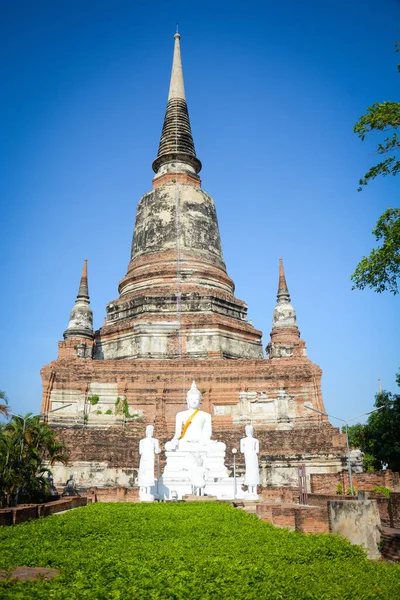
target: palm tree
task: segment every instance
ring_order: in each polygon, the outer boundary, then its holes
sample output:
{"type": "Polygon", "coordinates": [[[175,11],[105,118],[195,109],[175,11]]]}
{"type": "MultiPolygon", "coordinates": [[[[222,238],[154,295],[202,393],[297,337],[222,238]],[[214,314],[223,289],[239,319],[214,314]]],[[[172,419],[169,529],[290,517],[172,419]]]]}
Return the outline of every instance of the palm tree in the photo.
{"type": "Polygon", "coordinates": [[[36,501],[47,495],[48,487],[48,482],[44,475],[49,472],[48,465],[52,466],[56,461],[66,464],[68,459],[65,445],[57,439],[56,435],[50,427],[38,417],[32,417],[28,414],[23,418],[13,417],[8,423],[0,426],[0,505],[7,506],[12,503],[14,495],[19,491],[26,501],[36,501]]]}
{"type": "Polygon", "coordinates": [[[5,392],[0,390],[0,415],[7,416],[8,414],[8,406],[7,408],[8,401],[7,397],[5,393],[5,392]]]}

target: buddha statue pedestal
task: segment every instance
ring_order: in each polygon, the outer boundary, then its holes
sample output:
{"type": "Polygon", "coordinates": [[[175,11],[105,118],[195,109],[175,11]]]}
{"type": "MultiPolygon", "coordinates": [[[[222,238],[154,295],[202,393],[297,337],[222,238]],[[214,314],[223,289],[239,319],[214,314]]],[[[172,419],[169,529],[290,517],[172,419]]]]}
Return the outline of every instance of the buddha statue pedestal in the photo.
{"type": "MultiPolygon", "coordinates": [[[[219,499],[234,499],[234,478],[230,477],[224,462],[226,449],[212,448],[213,444],[208,448],[199,448],[171,450],[165,452],[167,463],[159,483],[159,493],[161,498],[167,499],[181,499],[186,495],[196,494],[200,496],[215,496],[219,499]]],[[[245,498],[241,488],[244,478],[237,478],[236,483],[237,491],[236,498],[245,498]]]]}

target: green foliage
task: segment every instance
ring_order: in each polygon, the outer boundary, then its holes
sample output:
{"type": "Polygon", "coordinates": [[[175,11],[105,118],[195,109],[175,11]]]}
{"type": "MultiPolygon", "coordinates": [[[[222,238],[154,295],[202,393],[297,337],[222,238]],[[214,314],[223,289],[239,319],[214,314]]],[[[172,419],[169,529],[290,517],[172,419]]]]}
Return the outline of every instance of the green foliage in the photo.
{"type": "Polygon", "coordinates": [[[83,419],[85,423],[88,422],[88,418],[89,418],[87,414],[86,413],[83,417],[83,419]]]}
{"type": "Polygon", "coordinates": [[[389,488],[382,486],[375,486],[371,491],[375,492],[382,493],[388,498],[389,498],[391,491],[389,488]]]}
{"type": "Polygon", "coordinates": [[[394,294],[398,294],[398,280],[400,273],[400,208],[391,209],[390,208],[381,215],[373,232],[377,240],[382,240],[382,245],[372,250],[369,256],[362,258],[351,278],[354,284],[353,289],[357,288],[361,290],[368,287],[380,293],[384,291],[389,291],[394,294]]]}
{"type": "MultiPolygon", "coordinates": [[[[381,464],[369,451],[369,446],[366,435],[367,428],[367,424],[357,424],[348,427],[349,448],[358,448],[364,453],[363,460],[363,467],[365,472],[373,472],[381,468],[381,464]]],[[[342,433],[345,433],[345,427],[342,427],[342,433]]]]}
{"type": "Polygon", "coordinates": [[[118,397],[115,403],[115,414],[118,415],[123,415],[126,419],[131,418],[136,418],[138,414],[130,414],[129,409],[129,405],[126,399],[127,398],[122,399],[118,397]]]}
{"type": "Polygon", "coordinates": [[[386,464],[390,470],[398,472],[400,469],[400,394],[393,394],[385,391],[376,395],[375,407],[383,409],[369,415],[366,440],[368,445],[368,449],[375,458],[381,467],[386,464]]]}
{"type": "Polygon", "coordinates": [[[25,582],[0,582],[0,597],[5,600],[107,600],[111,599],[128,600],[340,600],[370,599],[391,600],[400,597],[400,565],[392,565],[368,560],[364,551],[336,535],[306,535],[274,527],[227,505],[220,503],[164,503],[158,504],[101,503],[13,527],[0,528],[0,569],[18,565],[60,568],[60,575],[51,581],[25,582]]]}
{"type": "Polygon", "coordinates": [[[32,417],[28,414],[24,420],[14,416],[9,423],[0,426],[0,506],[9,506],[13,503],[16,492],[19,491],[19,501],[24,502],[33,502],[42,500],[47,495],[47,479],[45,475],[49,470],[45,465],[47,461],[51,466],[56,462],[67,463],[66,449],[63,443],[58,440],[54,431],[45,423],[37,417],[32,417]]]}
{"type": "MultiPolygon", "coordinates": [[[[351,278],[354,284],[353,289],[362,289],[368,287],[377,292],[389,291],[394,294],[398,294],[398,280],[400,272],[400,209],[388,208],[379,219],[373,233],[378,241],[383,240],[382,246],[372,250],[370,255],[362,258],[351,278]]],[[[366,114],[360,117],[352,130],[363,140],[368,136],[373,136],[381,134],[385,137],[379,141],[375,153],[383,157],[379,163],[371,167],[369,171],[360,179],[358,191],[362,190],[369,182],[379,176],[396,175],[400,172],[400,162],[395,153],[400,147],[400,140],[396,131],[400,124],[400,103],[387,101],[382,103],[375,103],[367,109],[366,114]]],[[[396,42],[396,52],[400,51],[400,44],[396,42]]],[[[397,69],[400,73],[400,64],[397,69]]]]}
{"type": "Polygon", "coordinates": [[[111,409],[107,409],[105,412],[105,414],[110,415],[112,414],[112,410],[111,409]]]}
{"type": "MultiPolygon", "coordinates": [[[[358,424],[348,428],[350,446],[357,447],[364,453],[364,469],[369,472],[381,469],[385,464],[391,470],[397,472],[400,470],[400,394],[395,394],[385,391],[380,394],[376,394],[375,407],[381,409],[369,415],[367,423],[363,425],[358,424]]],[[[400,383],[400,373],[397,376],[397,383],[400,383]]]]}
{"type": "Polygon", "coordinates": [[[381,464],[376,459],[373,455],[367,452],[364,452],[363,461],[363,467],[365,472],[375,472],[376,470],[380,470],[381,466],[381,464]]]}
{"type": "Polygon", "coordinates": [[[7,408],[8,400],[5,392],[0,390],[0,415],[7,416],[8,412],[8,406],[7,408]]]}
{"type": "Polygon", "coordinates": [[[101,410],[98,410],[97,409],[96,414],[99,415],[103,414],[101,410]]]}
{"type": "Polygon", "coordinates": [[[340,482],[339,484],[338,482],[336,490],[336,494],[341,495],[343,494],[343,486],[340,482]]]}
{"type": "Polygon", "coordinates": [[[357,496],[357,490],[353,487],[350,488],[349,487],[346,493],[346,495],[355,496],[357,496]]]}
{"type": "MultiPolygon", "coordinates": [[[[347,429],[348,433],[348,437],[349,443],[350,448],[361,448],[364,441],[365,429],[365,425],[361,424],[357,424],[348,427],[347,429]]],[[[347,427],[342,427],[342,433],[345,433],[347,427]]]]}
{"type": "Polygon", "coordinates": [[[98,395],[94,394],[96,395],[88,396],[88,402],[92,405],[97,405],[100,399],[98,395]]]}
{"type": "MultiPolygon", "coordinates": [[[[382,103],[375,103],[367,109],[366,114],[360,117],[352,130],[363,140],[369,133],[384,132],[391,132],[400,126],[400,103],[396,102],[387,101],[382,103]]],[[[395,175],[399,173],[400,169],[400,162],[392,153],[400,148],[400,140],[395,132],[384,138],[377,146],[376,153],[380,155],[390,155],[373,167],[359,181],[360,186],[359,191],[371,180],[379,175],[386,176],[390,174],[395,175]]]]}

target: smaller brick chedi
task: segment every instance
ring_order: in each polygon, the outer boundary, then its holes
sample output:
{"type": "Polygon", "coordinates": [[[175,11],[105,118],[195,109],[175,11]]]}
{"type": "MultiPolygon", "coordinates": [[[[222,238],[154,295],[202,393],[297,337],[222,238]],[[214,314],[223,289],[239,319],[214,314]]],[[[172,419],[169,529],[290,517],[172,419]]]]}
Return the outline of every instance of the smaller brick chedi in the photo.
{"type": "Polygon", "coordinates": [[[212,414],[214,437],[227,443],[228,451],[238,444],[246,424],[254,425],[260,444],[261,484],[282,483],[297,485],[297,466],[305,462],[308,473],[341,472],[345,463],[344,437],[323,416],[317,417],[305,405],[324,411],[321,389],[321,369],[307,358],[305,342],[301,339],[281,260],[279,266],[279,285],[271,335],[264,359],[261,333],[247,320],[247,304],[234,296],[234,283],[228,275],[224,261],[214,200],[201,187],[201,163],[196,155],[185,94],[180,48],[180,36],[175,35],[173,63],[167,107],[157,156],[153,163],[154,176],[152,190],[144,195],[138,203],[129,265],[126,274],[119,284],[119,297],[107,304],[104,325],[95,332],[89,296],[87,264],[85,260],[77,297],[56,360],[42,368],[44,410],[70,405],[49,416],[50,422],[68,444],[72,462],[66,471],[62,466],[54,468],[55,481],[63,482],[72,471],[79,485],[135,485],[139,463],[138,444],[146,424],[152,424],[161,443],[171,438],[176,413],[183,408],[186,392],[194,379],[202,393],[202,409],[212,414]]]}

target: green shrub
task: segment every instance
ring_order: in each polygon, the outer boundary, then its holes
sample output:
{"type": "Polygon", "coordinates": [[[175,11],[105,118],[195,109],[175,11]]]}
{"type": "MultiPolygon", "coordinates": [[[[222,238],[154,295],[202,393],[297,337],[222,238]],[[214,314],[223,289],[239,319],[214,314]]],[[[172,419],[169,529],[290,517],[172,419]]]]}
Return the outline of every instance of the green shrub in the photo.
{"type": "Polygon", "coordinates": [[[101,410],[97,410],[96,413],[97,415],[101,415],[102,413],[102,411],[101,410]]]}
{"type": "Polygon", "coordinates": [[[382,486],[376,486],[370,490],[373,492],[383,493],[387,498],[389,498],[391,491],[389,488],[382,486]]]}
{"type": "Polygon", "coordinates": [[[105,412],[105,414],[110,415],[112,414],[112,410],[111,409],[107,409],[105,412]]]}
{"type": "Polygon", "coordinates": [[[88,402],[92,405],[97,405],[100,399],[98,395],[94,394],[96,395],[88,396],[88,402]]]}
{"type": "Polygon", "coordinates": [[[122,399],[118,397],[115,403],[115,413],[116,415],[121,414],[127,419],[129,418],[133,418],[137,417],[137,413],[133,414],[130,414],[129,410],[129,406],[127,401],[126,398],[122,399]]]}
{"type": "Polygon", "coordinates": [[[339,484],[338,482],[336,490],[336,494],[341,495],[343,494],[343,486],[340,482],[339,484]]]}
{"type": "Polygon", "coordinates": [[[0,570],[19,565],[59,568],[61,574],[51,581],[23,582],[0,582],[0,597],[4,600],[148,600],[340,600],[357,600],[366,599],[393,600],[400,597],[400,566],[368,561],[364,550],[335,535],[322,534],[307,535],[276,528],[228,505],[216,503],[163,503],[157,504],[101,503],[15,526],[0,528],[0,570]]]}
{"type": "Polygon", "coordinates": [[[346,494],[351,496],[355,496],[357,495],[357,491],[353,486],[352,488],[348,488],[346,494]]]}

